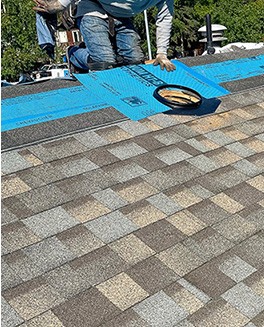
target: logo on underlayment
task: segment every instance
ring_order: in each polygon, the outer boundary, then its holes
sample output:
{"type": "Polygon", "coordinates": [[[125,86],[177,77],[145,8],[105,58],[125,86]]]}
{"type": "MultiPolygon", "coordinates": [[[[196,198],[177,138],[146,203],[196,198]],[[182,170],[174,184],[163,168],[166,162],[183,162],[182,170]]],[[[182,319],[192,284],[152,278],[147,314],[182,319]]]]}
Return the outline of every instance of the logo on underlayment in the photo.
{"type": "Polygon", "coordinates": [[[133,107],[142,106],[142,105],[146,105],[146,102],[145,102],[139,98],[135,96],[130,97],[124,98],[121,100],[133,107]]]}

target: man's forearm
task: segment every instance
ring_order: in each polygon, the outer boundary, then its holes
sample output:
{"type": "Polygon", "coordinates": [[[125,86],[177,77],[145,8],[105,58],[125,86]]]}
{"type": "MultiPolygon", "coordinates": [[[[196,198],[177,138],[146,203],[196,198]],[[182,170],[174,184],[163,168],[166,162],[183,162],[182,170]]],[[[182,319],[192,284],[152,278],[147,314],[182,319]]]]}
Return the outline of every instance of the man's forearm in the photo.
{"type": "Polygon", "coordinates": [[[158,12],[156,22],[156,37],[157,53],[161,53],[166,54],[169,46],[171,31],[172,27],[173,9],[173,1],[161,1],[159,5],[158,6],[158,12]]]}
{"type": "Polygon", "coordinates": [[[157,53],[162,53],[167,54],[167,51],[169,46],[171,29],[171,24],[167,25],[164,24],[164,21],[163,24],[159,25],[157,25],[156,34],[156,39],[157,53]]]}

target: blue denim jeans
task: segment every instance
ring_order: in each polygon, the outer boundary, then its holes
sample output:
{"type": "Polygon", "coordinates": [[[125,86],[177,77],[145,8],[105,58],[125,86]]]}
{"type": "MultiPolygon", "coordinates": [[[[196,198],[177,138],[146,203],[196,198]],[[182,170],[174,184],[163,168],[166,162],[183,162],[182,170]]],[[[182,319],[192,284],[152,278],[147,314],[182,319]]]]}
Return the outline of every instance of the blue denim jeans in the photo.
{"type": "Polygon", "coordinates": [[[72,49],[72,53],[69,60],[76,66],[83,69],[91,68],[93,63],[97,63],[101,64],[106,63],[110,65],[115,66],[121,57],[122,64],[128,64],[139,63],[143,61],[144,57],[143,53],[140,47],[140,38],[133,25],[130,19],[124,19],[122,18],[114,20],[115,28],[115,35],[113,39],[110,36],[109,32],[108,19],[103,19],[95,16],[85,15],[77,21],[86,46],[86,48],[79,48],[75,47],[72,49]]]}

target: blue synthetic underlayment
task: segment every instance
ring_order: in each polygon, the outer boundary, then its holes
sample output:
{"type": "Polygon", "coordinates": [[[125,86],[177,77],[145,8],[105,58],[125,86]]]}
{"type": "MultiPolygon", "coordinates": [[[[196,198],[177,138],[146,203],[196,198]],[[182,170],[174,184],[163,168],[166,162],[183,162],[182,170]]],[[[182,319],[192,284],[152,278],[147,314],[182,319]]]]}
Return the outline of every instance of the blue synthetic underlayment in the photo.
{"type": "Polygon", "coordinates": [[[116,106],[108,100],[112,98],[117,105],[116,108],[132,119],[140,119],[169,109],[152,98],[153,85],[159,84],[159,79],[167,83],[175,83],[184,85],[195,89],[205,97],[217,97],[228,93],[228,91],[218,86],[215,82],[220,83],[224,81],[228,81],[255,76],[263,74],[264,60],[264,56],[262,55],[256,57],[233,60],[207,65],[197,66],[190,68],[178,61],[175,61],[177,68],[176,72],[169,73],[151,65],[143,65],[132,67],[125,67],[119,68],[109,71],[100,72],[77,76],[80,80],[84,77],[90,76],[87,81],[93,80],[90,90],[83,86],[69,88],[29,95],[22,96],[14,98],[2,100],[2,131],[5,131],[70,116],[100,109],[110,106],[116,106]],[[153,78],[149,86],[143,86],[142,81],[142,75],[144,71],[139,72],[142,66],[146,71],[145,79],[153,78]],[[112,84],[116,84],[121,90],[121,95],[119,100],[111,91],[112,84]],[[95,85],[94,78],[101,80],[106,74],[107,80],[103,82],[105,87],[100,86],[100,92],[95,85]],[[128,76],[128,69],[129,69],[129,75],[133,73],[132,83],[128,82],[124,76],[128,76]],[[98,96],[103,89],[107,91],[107,96],[104,92],[99,98],[98,96]],[[133,96],[132,92],[138,92],[138,86],[141,86],[140,91],[133,96]],[[145,97],[138,101],[139,93],[145,97]],[[146,108],[146,102],[150,108],[146,108]],[[108,93],[112,96],[108,98],[108,93]],[[137,79],[141,80],[138,84],[137,79]],[[154,77],[148,74],[154,74],[154,77]],[[153,100],[155,105],[152,106],[153,100]]]}
{"type": "Polygon", "coordinates": [[[84,86],[78,86],[69,88],[55,90],[47,92],[16,97],[2,100],[2,131],[7,131],[13,129],[45,122],[96,110],[108,107],[109,105],[105,102],[97,97],[94,93],[89,92],[84,86]]]}
{"type": "Polygon", "coordinates": [[[228,93],[228,91],[195,72],[190,68],[175,60],[178,69],[174,72],[169,73],[151,65],[142,65],[118,68],[110,70],[87,74],[80,74],[76,76],[84,86],[62,89],[8,99],[2,100],[2,131],[4,131],[70,116],[104,108],[112,106],[133,120],[137,120],[170,109],[158,102],[152,95],[155,88],[159,85],[164,83],[176,83],[192,87],[204,96],[208,98],[220,96],[228,93]]]}
{"type": "Polygon", "coordinates": [[[133,120],[139,120],[155,114],[167,111],[168,107],[158,102],[153,96],[154,90],[159,86],[165,84],[177,84],[191,88],[197,91],[205,98],[212,98],[222,96],[228,94],[228,91],[194,71],[190,68],[178,61],[173,61],[178,68],[173,72],[168,73],[165,69],[162,71],[159,66],[146,65],[125,66],[117,69],[76,75],[78,79],[88,90],[95,89],[98,96],[105,99],[116,109],[128,117],[133,120]]]}
{"type": "MultiPolygon", "coordinates": [[[[200,66],[193,66],[192,69],[204,76],[212,80],[216,83],[220,83],[237,80],[243,79],[264,74],[264,61],[264,55],[261,55],[253,57],[226,61],[217,63],[208,64],[200,66]]],[[[264,75],[263,75],[263,79],[264,79],[264,75]]]]}

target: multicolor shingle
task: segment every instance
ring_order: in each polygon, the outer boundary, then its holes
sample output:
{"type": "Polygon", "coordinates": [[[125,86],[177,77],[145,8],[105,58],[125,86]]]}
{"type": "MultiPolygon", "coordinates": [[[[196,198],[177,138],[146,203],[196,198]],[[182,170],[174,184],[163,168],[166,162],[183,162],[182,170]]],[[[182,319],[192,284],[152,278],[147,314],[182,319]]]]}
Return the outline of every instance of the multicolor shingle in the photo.
{"type": "Polygon", "coordinates": [[[264,191],[263,166],[263,114],[264,92],[249,90],[246,95],[234,94],[224,97],[214,113],[198,116],[194,114],[160,114],[135,122],[127,120],[93,130],[77,132],[56,140],[41,142],[2,154],[2,297],[2,324],[7,327],[151,327],[259,327],[263,326],[264,297],[263,276],[264,246],[263,237],[264,191]]]}

